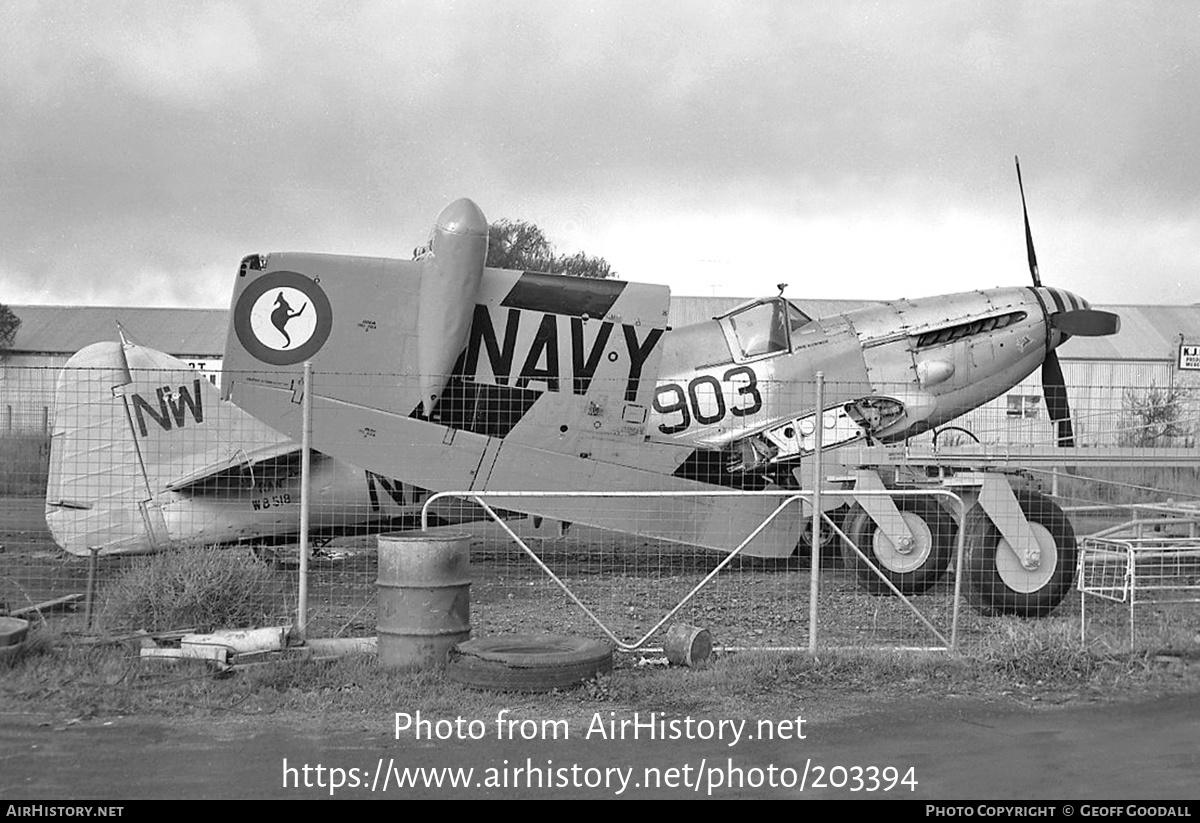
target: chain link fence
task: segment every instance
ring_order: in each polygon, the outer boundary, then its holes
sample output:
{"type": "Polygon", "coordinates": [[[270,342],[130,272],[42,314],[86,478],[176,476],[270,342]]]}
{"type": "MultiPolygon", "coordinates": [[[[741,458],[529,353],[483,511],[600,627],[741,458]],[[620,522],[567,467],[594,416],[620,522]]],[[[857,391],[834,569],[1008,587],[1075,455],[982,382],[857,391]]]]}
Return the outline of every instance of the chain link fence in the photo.
{"type": "MultiPolygon", "coordinates": [[[[673,452],[666,462],[626,447],[585,461],[624,460],[639,468],[637,494],[618,503],[591,500],[537,510],[503,495],[433,497],[430,487],[464,490],[459,466],[403,457],[410,444],[360,425],[352,445],[318,431],[312,455],[307,631],[311,638],[375,634],[378,533],[419,529],[424,509],[432,529],[471,535],[471,622],[478,633],[566,631],[655,646],[672,621],[705,628],[725,647],[809,648],[812,625],[811,455],[798,460],[799,470],[735,471],[731,463],[771,459],[767,453],[673,452]],[[713,491],[703,502],[666,504],[653,479],[706,482],[713,491]],[[769,551],[729,552],[779,505],[769,551]],[[368,468],[329,456],[323,450],[364,455],[368,468]],[[714,527],[731,522],[718,542],[714,527]]],[[[11,613],[40,613],[70,631],[128,632],[149,626],[152,616],[112,605],[129,575],[186,546],[221,545],[228,565],[251,564],[256,570],[243,619],[258,626],[293,623],[299,606],[300,445],[219,398],[216,386],[167,360],[117,361],[106,347],[90,363],[61,370],[8,366],[0,386],[0,410],[8,410],[0,437],[0,607],[11,613]]],[[[981,482],[960,480],[980,468],[978,455],[1013,455],[1001,468],[1013,470],[1030,447],[1055,445],[1055,426],[1023,388],[892,451],[893,460],[874,469],[881,487],[899,490],[889,507],[845,494],[864,479],[852,459],[869,442],[843,434],[845,408],[822,421],[834,448],[827,452],[815,624],[820,647],[939,647],[971,644],[1004,609],[980,607],[981,573],[971,565],[971,541],[996,547],[1009,539],[1022,550],[1010,579],[1020,579],[1051,538],[1067,583],[1054,614],[1074,614],[1076,543],[1136,520],[1166,539],[1193,539],[1200,505],[1195,395],[1189,390],[1109,386],[1071,388],[1078,454],[1107,458],[1070,466],[1028,461],[1002,502],[980,501],[981,482]],[[1026,525],[997,523],[995,512],[1011,511],[1014,500],[1026,525]],[[1148,508],[1170,500],[1174,513],[1163,519],[1148,508]],[[977,608],[957,608],[956,592],[977,608]]],[[[501,392],[452,382],[438,426],[438,440],[459,431],[493,442],[506,437],[535,449],[562,434],[551,420],[538,420],[529,385],[501,392]]],[[[683,417],[712,419],[749,401],[737,381],[726,397],[710,385],[662,387],[651,425],[669,428],[683,417]]],[[[355,382],[371,403],[384,404],[404,378],[396,375],[316,374],[313,388],[355,382]]],[[[552,466],[523,479],[527,491],[607,490],[605,477],[556,473],[552,466]]],[[[774,401],[811,409],[815,385],[762,385],[774,401]]],[[[781,427],[773,447],[806,452],[814,421],[796,418],[793,432],[781,427]]],[[[1125,626],[1124,602],[1088,603],[1090,626],[1125,626]]],[[[286,400],[300,415],[303,385],[288,387],[286,400]]],[[[594,419],[619,427],[623,422],[603,409],[594,419]]],[[[316,415],[350,414],[318,405],[316,415]]],[[[244,386],[255,376],[224,374],[244,386]]]]}

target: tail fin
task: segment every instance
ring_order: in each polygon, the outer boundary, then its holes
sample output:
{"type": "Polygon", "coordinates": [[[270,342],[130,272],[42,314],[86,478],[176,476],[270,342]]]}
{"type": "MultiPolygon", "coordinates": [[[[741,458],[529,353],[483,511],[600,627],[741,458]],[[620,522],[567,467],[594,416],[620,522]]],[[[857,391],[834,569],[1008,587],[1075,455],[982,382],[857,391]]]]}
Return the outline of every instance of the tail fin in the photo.
{"type": "Polygon", "coordinates": [[[189,536],[179,533],[179,524],[164,517],[163,506],[172,500],[171,485],[228,469],[255,451],[295,449],[295,444],[230,404],[221,402],[215,385],[174,357],[130,343],[102,342],[83,348],[68,361],[57,380],[45,518],[57,544],[72,554],[87,555],[93,547],[106,554],[156,551],[189,536]]]}

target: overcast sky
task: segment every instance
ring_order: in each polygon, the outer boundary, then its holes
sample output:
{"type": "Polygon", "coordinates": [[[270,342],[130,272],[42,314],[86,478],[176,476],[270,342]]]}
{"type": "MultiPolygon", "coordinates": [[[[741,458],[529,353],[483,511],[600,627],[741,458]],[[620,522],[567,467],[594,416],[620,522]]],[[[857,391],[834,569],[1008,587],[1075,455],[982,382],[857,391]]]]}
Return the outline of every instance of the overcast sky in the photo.
{"type": "Polygon", "coordinates": [[[1100,304],[1200,302],[1200,2],[1175,2],[603,2],[104,2],[3,0],[0,17],[0,303],[227,306],[236,267],[245,253],[290,250],[408,257],[447,202],[469,195],[490,219],[525,219],[540,224],[560,251],[603,255],[623,279],[667,283],[679,294],[754,296],[787,281],[789,297],[889,299],[1029,282],[1013,154],[1020,154],[1042,278],[1100,304]]]}

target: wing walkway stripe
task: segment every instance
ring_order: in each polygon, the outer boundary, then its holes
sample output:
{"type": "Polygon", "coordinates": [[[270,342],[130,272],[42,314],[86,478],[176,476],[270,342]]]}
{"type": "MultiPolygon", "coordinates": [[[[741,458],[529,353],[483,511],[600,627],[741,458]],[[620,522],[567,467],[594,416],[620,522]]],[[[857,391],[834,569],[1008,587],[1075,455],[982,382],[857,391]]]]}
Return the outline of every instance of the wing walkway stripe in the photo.
{"type": "Polygon", "coordinates": [[[624,281],[577,277],[529,272],[524,272],[501,302],[502,306],[554,314],[581,316],[600,319],[606,316],[627,285],[624,281]]]}

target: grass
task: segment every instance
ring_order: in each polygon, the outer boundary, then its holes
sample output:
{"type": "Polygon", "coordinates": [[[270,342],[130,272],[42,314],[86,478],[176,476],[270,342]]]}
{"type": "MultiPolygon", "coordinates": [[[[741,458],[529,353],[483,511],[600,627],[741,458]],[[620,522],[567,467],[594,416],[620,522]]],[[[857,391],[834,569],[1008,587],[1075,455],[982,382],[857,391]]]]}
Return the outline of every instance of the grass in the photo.
{"type": "MultiPolygon", "coordinates": [[[[702,668],[671,668],[620,654],[613,674],[575,690],[535,696],[474,692],[431,672],[410,673],[383,669],[373,656],[356,655],[322,662],[292,656],[220,673],[199,662],[177,663],[140,659],[138,636],[71,637],[40,629],[33,633],[26,653],[0,676],[0,702],[24,710],[68,712],[77,717],[140,713],[175,716],[260,715],[294,712],[312,718],[389,717],[398,710],[442,717],[489,717],[506,707],[517,717],[585,720],[597,711],[625,709],[712,716],[789,716],[801,706],[858,704],[872,709],[892,700],[956,696],[1042,698],[1053,695],[1087,696],[1088,700],[1185,688],[1200,690],[1200,633],[1193,636],[1195,611],[1165,611],[1139,623],[1137,645],[1130,651],[1121,610],[1081,640],[1075,618],[990,619],[962,653],[866,650],[807,653],[751,652],[718,655],[702,668]]],[[[262,624],[264,592],[270,588],[271,572],[248,552],[197,547],[137,560],[105,590],[99,624],[107,631],[235,628],[262,624]]]]}
{"type": "MultiPolygon", "coordinates": [[[[128,641],[82,641],[41,631],[32,634],[29,651],[0,676],[0,703],[28,710],[66,712],[75,717],[145,713],[180,717],[199,716],[301,714],[309,718],[359,719],[373,724],[397,711],[420,712],[427,717],[491,717],[505,707],[517,718],[561,718],[584,724],[595,711],[636,710],[711,716],[785,716],[855,703],[871,708],[914,697],[941,699],[949,697],[1061,701],[1072,697],[1097,700],[1200,688],[1200,643],[1190,639],[1182,656],[1163,657],[1163,647],[1150,640],[1131,651],[1100,641],[1083,642],[1073,619],[1050,619],[1038,621],[999,620],[969,654],[898,651],[829,651],[813,656],[803,653],[746,652],[716,656],[704,667],[692,669],[640,664],[637,657],[619,654],[613,674],[574,690],[541,695],[500,694],[470,690],[444,679],[439,672],[400,672],[381,668],[373,655],[352,655],[329,661],[288,658],[218,674],[201,663],[172,664],[139,659],[136,645],[128,641]]],[[[1163,642],[1178,643],[1174,631],[1163,642]]]]}
{"type": "Polygon", "coordinates": [[[204,630],[262,625],[264,596],[273,581],[269,569],[247,552],[196,546],[140,559],[105,588],[100,623],[111,630],[134,628],[152,632],[183,629],[204,630]]]}
{"type": "Polygon", "coordinates": [[[1018,681],[1049,682],[1076,682],[1090,678],[1112,657],[1105,646],[1086,643],[1080,636],[1078,627],[1073,620],[1052,619],[1036,625],[1014,618],[1006,618],[994,623],[979,644],[976,658],[998,675],[1010,677],[1018,681]]]}
{"type": "Polygon", "coordinates": [[[1130,466],[1126,467],[1090,468],[1071,474],[1059,474],[1058,487],[1060,497],[1072,503],[1110,504],[1114,505],[1161,502],[1170,497],[1180,501],[1195,501],[1200,499],[1200,468],[1184,467],[1130,466]]]}

